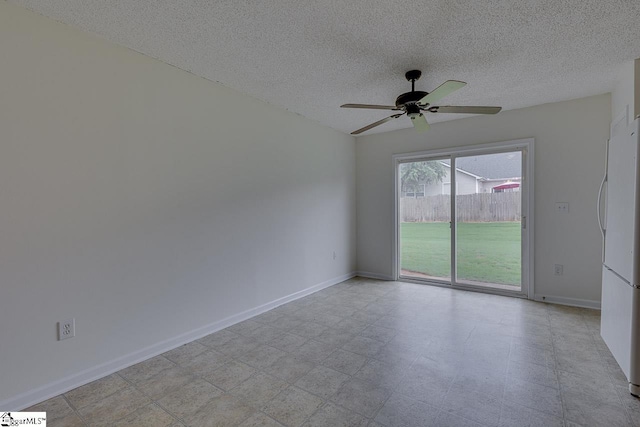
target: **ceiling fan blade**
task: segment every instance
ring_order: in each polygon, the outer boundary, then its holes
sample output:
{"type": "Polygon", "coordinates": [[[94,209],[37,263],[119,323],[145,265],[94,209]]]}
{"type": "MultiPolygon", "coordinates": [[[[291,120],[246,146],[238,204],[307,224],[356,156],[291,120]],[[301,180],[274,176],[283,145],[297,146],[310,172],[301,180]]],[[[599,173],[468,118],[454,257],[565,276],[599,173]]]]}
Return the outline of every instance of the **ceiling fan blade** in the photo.
{"type": "Polygon", "coordinates": [[[411,117],[411,120],[414,127],[418,132],[423,132],[429,130],[430,127],[423,113],[419,115],[411,117]]]}
{"type": "Polygon", "coordinates": [[[344,104],[339,107],[344,108],[349,108],[370,109],[395,110],[399,110],[401,109],[395,106],[376,105],[370,104],[344,104]]]}
{"type": "Polygon", "coordinates": [[[353,135],[356,135],[368,130],[385,123],[389,121],[399,117],[403,115],[405,113],[399,113],[401,114],[396,114],[383,119],[366,126],[350,133],[353,135]]]}
{"type": "Polygon", "coordinates": [[[501,111],[502,107],[486,106],[436,106],[430,107],[427,110],[434,113],[450,113],[473,114],[496,114],[501,111]]]}
{"type": "Polygon", "coordinates": [[[435,89],[420,100],[419,103],[423,105],[428,104],[432,104],[438,101],[453,92],[460,89],[466,85],[466,82],[452,80],[448,80],[435,89]]]}

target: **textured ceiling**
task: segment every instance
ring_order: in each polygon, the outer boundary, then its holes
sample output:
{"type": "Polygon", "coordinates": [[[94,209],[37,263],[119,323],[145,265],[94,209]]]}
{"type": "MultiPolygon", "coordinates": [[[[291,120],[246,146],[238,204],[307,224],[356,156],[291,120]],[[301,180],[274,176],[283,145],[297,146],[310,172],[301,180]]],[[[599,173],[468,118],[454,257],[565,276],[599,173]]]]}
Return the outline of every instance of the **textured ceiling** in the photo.
{"type": "MultiPolygon", "coordinates": [[[[515,1],[447,0],[271,0],[267,1],[249,0],[9,0],[56,20],[87,31],[119,44],[342,131],[349,132],[391,114],[380,110],[348,110],[338,108],[343,103],[393,104],[397,95],[411,89],[404,77],[406,70],[421,69],[424,77],[416,83],[416,90],[431,91],[446,79],[465,80],[469,85],[441,101],[439,105],[500,105],[506,110],[610,92],[622,64],[640,56],[640,0],[519,0],[515,1]]],[[[364,134],[411,127],[410,120],[403,117],[364,134]]],[[[453,114],[428,115],[429,122],[461,117],[453,114]]]]}

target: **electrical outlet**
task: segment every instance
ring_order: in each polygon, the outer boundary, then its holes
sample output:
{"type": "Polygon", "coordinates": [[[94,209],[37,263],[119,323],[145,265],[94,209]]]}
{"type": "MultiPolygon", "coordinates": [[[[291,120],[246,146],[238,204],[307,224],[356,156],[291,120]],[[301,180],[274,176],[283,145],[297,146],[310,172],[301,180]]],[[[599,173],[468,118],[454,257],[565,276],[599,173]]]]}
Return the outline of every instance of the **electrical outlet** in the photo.
{"type": "Polygon", "coordinates": [[[58,323],[58,340],[62,340],[70,338],[75,337],[75,318],[63,321],[58,323]]]}
{"type": "Polygon", "coordinates": [[[554,271],[555,276],[562,276],[563,274],[563,265],[559,264],[555,264],[554,271]]]}
{"type": "Polygon", "coordinates": [[[555,206],[556,208],[556,212],[559,213],[565,213],[563,214],[569,213],[569,204],[566,202],[556,202],[555,206]]]}

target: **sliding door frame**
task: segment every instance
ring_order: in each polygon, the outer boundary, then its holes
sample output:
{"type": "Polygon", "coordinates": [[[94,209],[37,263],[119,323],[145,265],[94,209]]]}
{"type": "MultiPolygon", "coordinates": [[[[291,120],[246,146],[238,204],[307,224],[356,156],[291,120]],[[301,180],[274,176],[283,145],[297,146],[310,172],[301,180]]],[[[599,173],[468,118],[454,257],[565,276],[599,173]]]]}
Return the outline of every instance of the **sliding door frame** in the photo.
{"type": "Polygon", "coordinates": [[[394,184],[393,251],[392,275],[394,279],[398,280],[471,290],[533,299],[534,293],[534,157],[534,138],[528,138],[501,142],[464,146],[393,155],[394,184]],[[457,265],[456,258],[456,243],[454,237],[456,236],[455,199],[455,173],[451,173],[451,182],[452,194],[451,198],[452,210],[451,227],[452,231],[451,252],[451,283],[429,280],[415,279],[404,277],[400,278],[400,216],[399,207],[400,181],[398,172],[400,164],[412,161],[425,161],[436,157],[451,156],[451,171],[455,170],[455,161],[456,157],[499,153],[513,151],[522,150],[522,180],[520,189],[522,193],[521,216],[521,235],[523,240],[522,249],[521,288],[520,292],[508,291],[487,287],[480,287],[456,283],[456,273],[452,268],[457,265]]]}

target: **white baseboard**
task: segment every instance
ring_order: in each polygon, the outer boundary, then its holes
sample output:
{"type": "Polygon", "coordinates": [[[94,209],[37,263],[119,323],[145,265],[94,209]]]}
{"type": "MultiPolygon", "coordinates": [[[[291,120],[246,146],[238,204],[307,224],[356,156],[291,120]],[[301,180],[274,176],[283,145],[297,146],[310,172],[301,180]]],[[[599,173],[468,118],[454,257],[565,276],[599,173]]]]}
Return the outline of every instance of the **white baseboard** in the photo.
{"type": "Polygon", "coordinates": [[[354,277],[357,273],[353,272],[323,282],[281,298],[223,319],[169,339],[152,345],[137,351],[102,364],[71,375],[29,391],[20,394],[0,402],[0,408],[6,411],[18,411],[88,383],[104,377],[120,370],[158,355],[187,343],[263,313],[279,306],[311,294],[354,277]]]}
{"type": "Polygon", "coordinates": [[[389,281],[394,281],[395,279],[390,276],[385,275],[381,274],[364,271],[357,271],[355,275],[366,278],[382,280],[389,281]]]}
{"type": "MultiPolygon", "coordinates": [[[[537,301],[585,308],[596,309],[601,309],[601,305],[600,301],[580,299],[536,294],[533,299],[537,301]]],[[[390,276],[364,271],[357,271],[356,275],[361,277],[389,281],[396,280],[390,276]]],[[[435,283],[432,285],[441,286],[443,285],[435,283]]],[[[442,287],[451,288],[447,284],[442,287]]],[[[411,279],[406,281],[411,282],[411,279]]],[[[415,282],[418,283],[425,283],[423,282],[415,282]]]]}
{"type": "Polygon", "coordinates": [[[558,304],[578,307],[596,309],[600,310],[601,306],[600,301],[588,300],[562,297],[536,294],[534,296],[534,300],[537,301],[558,304]]]}

